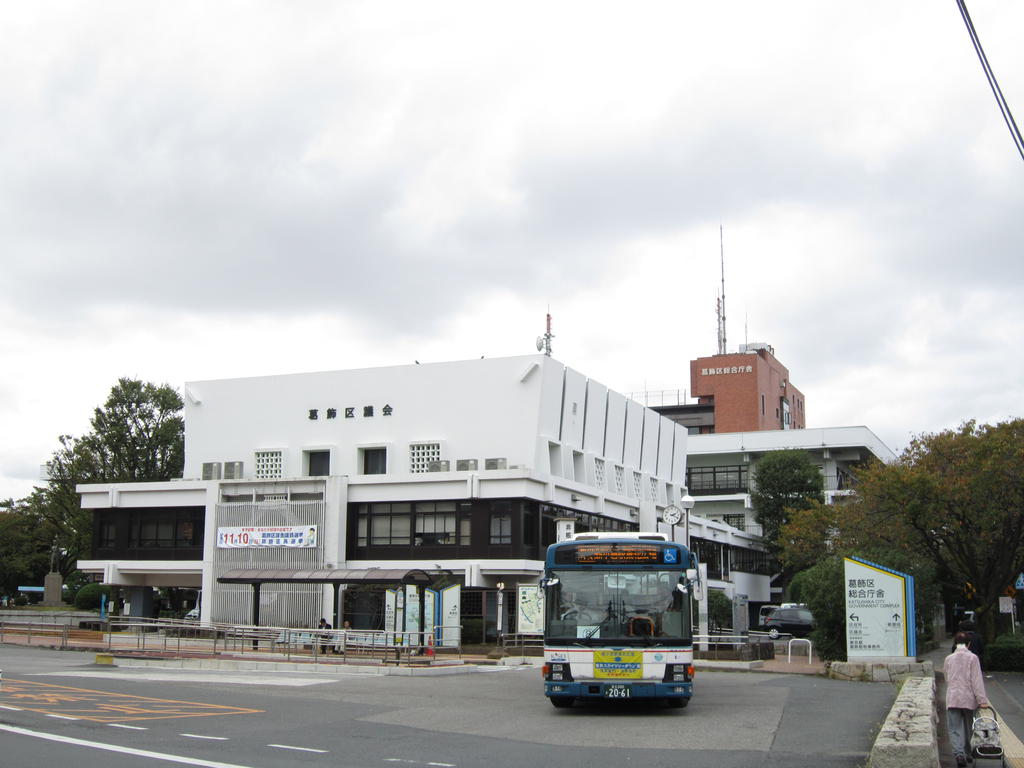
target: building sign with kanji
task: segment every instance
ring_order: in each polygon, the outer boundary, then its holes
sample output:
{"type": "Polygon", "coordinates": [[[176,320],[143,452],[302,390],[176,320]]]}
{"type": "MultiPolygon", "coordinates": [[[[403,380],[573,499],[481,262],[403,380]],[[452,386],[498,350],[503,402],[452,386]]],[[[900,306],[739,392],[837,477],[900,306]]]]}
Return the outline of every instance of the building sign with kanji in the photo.
{"type": "Polygon", "coordinates": [[[849,660],[872,658],[912,658],[916,656],[916,645],[913,591],[913,577],[858,558],[844,558],[844,580],[847,634],[847,656],[849,660]]]}

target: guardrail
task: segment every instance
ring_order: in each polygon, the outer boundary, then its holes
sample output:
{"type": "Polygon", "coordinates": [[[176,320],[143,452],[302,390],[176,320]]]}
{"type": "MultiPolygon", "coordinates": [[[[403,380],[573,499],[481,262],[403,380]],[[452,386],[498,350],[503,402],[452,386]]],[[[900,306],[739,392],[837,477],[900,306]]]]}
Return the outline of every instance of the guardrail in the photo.
{"type": "Polygon", "coordinates": [[[748,661],[770,659],[775,657],[774,641],[764,635],[752,632],[743,634],[738,633],[702,634],[695,634],[693,638],[695,650],[695,658],[719,660],[726,656],[736,660],[748,661]]]}
{"type": "Polygon", "coordinates": [[[330,630],[278,627],[261,627],[215,623],[202,624],[190,621],[128,617],[114,617],[93,628],[77,629],[64,625],[0,621],[0,642],[63,648],[91,648],[112,653],[156,653],[173,657],[197,657],[225,655],[260,656],[268,660],[277,658],[345,663],[358,660],[400,664],[430,663],[437,653],[462,658],[461,626],[437,625],[433,629],[416,632],[389,632],[377,630],[330,630]],[[445,638],[445,646],[437,645],[436,638],[445,638]]]}

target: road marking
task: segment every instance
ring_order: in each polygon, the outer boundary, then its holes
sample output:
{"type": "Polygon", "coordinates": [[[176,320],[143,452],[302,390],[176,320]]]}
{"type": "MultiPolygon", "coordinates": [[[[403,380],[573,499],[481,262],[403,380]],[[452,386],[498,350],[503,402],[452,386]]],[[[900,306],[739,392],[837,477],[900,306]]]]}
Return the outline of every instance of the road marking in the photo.
{"type": "Polygon", "coordinates": [[[71,720],[74,721],[80,718],[54,714],[50,713],[45,716],[57,719],[71,720]]]}
{"type": "Polygon", "coordinates": [[[172,700],[116,693],[23,680],[5,680],[0,692],[0,700],[16,701],[25,710],[104,723],[189,717],[203,717],[261,713],[261,710],[218,705],[201,702],[172,700]]]}
{"type": "Polygon", "coordinates": [[[391,762],[415,765],[423,765],[447,768],[457,768],[455,764],[436,762],[422,762],[414,760],[393,758],[386,758],[384,762],[391,762]]]}
{"type": "Polygon", "coordinates": [[[113,727],[125,729],[140,730],[148,730],[148,728],[123,724],[115,723],[108,723],[108,726],[113,727]]]}
{"type": "Polygon", "coordinates": [[[268,747],[291,750],[325,754],[329,752],[326,750],[309,748],[278,744],[267,744],[268,747]]]}
{"type": "Polygon", "coordinates": [[[22,708],[14,707],[10,706],[0,705],[0,709],[2,709],[14,711],[23,711],[23,709],[22,708]]]}
{"type": "Polygon", "coordinates": [[[0,724],[1,731],[77,746],[81,746],[124,754],[207,768],[251,768],[251,766],[245,766],[182,756],[171,755],[132,748],[90,741],[0,724]]]}
{"type": "Polygon", "coordinates": [[[220,740],[224,741],[229,740],[228,737],[213,736],[193,734],[186,733],[182,733],[181,736],[189,738],[201,739],[210,740],[220,740]]]}
{"type": "Polygon", "coordinates": [[[155,668],[156,671],[146,671],[147,668],[130,667],[125,671],[79,671],[55,673],[47,673],[41,676],[111,679],[141,682],[188,682],[268,686],[301,687],[330,684],[354,677],[374,677],[378,675],[366,673],[333,673],[329,676],[322,676],[317,678],[284,676],[288,674],[306,674],[304,673],[280,673],[276,676],[265,674],[256,674],[245,676],[214,671],[206,672],[192,672],[184,670],[168,671],[164,668],[155,668]]]}

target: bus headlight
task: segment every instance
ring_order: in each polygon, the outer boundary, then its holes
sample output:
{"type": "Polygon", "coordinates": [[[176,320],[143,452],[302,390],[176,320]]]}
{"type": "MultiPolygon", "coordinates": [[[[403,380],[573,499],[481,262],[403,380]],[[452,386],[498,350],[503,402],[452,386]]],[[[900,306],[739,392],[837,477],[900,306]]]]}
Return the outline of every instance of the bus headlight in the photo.
{"type": "Polygon", "coordinates": [[[692,675],[692,667],[685,664],[667,664],[663,681],[667,683],[680,682],[690,682],[692,675]]]}
{"type": "Polygon", "coordinates": [[[547,666],[548,670],[547,679],[554,681],[571,681],[573,680],[568,663],[552,663],[547,666]]]}

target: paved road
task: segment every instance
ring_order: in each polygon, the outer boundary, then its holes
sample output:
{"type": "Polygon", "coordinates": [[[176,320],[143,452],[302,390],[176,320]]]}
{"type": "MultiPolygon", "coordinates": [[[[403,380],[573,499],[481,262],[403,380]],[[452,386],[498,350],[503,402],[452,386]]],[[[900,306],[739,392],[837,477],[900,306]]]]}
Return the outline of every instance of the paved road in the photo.
{"type": "Polygon", "coordinates": [[[846,683],[802,675],[701,672],[695,700],[685,711],[633,703],[554,709],[543,698],[536,668],[502,668],[471,674],[431,677],[393,677],[353,674],[337,678],[295,673],[256,674],[96,667],[86,654],[0,646],[4,683],[0,701],[0,764],[8,768],[38,768],[43,765],[89,768],[178,764],[259,768],[338,766],[345,768],[399,768],[406,766],[517,768],[531,765],[618,768],[633,763],[651,766],[699,765],[708,768],[863,766],[878,726],[891,706],[895,691],[890,685],[846,683]]]}

